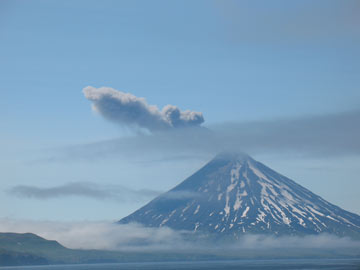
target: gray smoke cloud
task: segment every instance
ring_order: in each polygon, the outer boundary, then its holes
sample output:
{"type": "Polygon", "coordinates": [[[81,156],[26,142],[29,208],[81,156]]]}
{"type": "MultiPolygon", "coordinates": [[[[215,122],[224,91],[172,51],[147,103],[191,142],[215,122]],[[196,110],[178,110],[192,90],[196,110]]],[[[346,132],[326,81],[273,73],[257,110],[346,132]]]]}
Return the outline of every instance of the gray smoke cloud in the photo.
{"type": "Polygon", "coordinates": [[[234,151],[245,152],[251,155],[272,153],[279,154],[290,154],[294,156],[321,157],[360,156],[360,124],[360,109],[352,111],[321,115],[307,116],[295,118],[270,120],[264,121],[224,123],[210,126],[206,128],[172,129],[165,132],[149,135],[141,135],[72,146],[62,150],[61,154],[45,159],[49,161],[62,161],[78,159],[86,160],[124,157],[128,160],[145,159],[159,161],[168,161],[194,158],[205,161],[222,151],[234,151]]]}
{"type": "Polygon", "coordinates": [[[110,199],[121,201],[134,201],[144,199],[150,199],[160,194],[162,192],[148,189],[143,189],[137,190],[117,185],[101,185],[90,182],[74,182],[70,183],[67,183],[63,185],[52,187],[41,187],[25,185],[20,185],[12,187],[7,193],[24,198],[31,198],[43,200],[46,199],[51,199],[61,197],[77,196],[90,198],[99,200],[110,199]]]}
{"type": "Polygon", "coordinates": [[[83,92],[86,98],[92,102],[93,109],[105,118],[109,120],[123,125],[136,126],[153,131],[165,130],[182,127],[186,127],[199,126],[204,122],[204,118],[201,112],[189,111],[191,110],[181,111],[178,107],[171,105],[167,105],[160,111],[156,106],[148,104],[144,98],[137,97],[129,93],[125,93],[108,87],[95,88],[91,86],[83,88],[83,92]]]}

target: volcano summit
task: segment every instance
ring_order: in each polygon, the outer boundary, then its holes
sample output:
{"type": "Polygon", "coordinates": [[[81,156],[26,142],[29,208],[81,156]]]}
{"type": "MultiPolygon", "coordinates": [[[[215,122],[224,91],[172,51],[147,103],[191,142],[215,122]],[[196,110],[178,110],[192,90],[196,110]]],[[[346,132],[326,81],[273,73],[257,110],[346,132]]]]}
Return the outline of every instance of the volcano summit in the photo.
{"type": "Polygon", "coordinates": [[[286,177],[276,172],[245,154],[229,153],[224,153],[218,155],[201,169],[174,188],[156,198],[135,212],[119,221],[120,224],[131,223],[139,223],[149,227],[159,227],[166,226],[176,230],[185,230],[220,236],[238,236],[248,233],[282,235],[301,235],[325,233],[360,238],[360,216],[342,209],[330,203],[286,177]]]}

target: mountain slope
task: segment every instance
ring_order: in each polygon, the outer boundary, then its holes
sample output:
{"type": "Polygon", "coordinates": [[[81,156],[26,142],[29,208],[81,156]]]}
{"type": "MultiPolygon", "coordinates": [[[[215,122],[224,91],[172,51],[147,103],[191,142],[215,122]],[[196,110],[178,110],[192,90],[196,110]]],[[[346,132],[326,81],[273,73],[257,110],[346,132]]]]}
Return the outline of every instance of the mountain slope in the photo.
{"type": "Polygon", "coordinates": [[[47,240],[35,234],[31,233],[22,233],[24,234],[16,233],[0,233],[0,244],[1,248],[14,251],[21,252],[26,252],[30,250],[34,251],[53,250],[59,252],[67,249],[61,245],[56,241],[51,240],[47,240]]]}
{"type": "Polygon", "coordinates": [[[146,226],[155,227],[167,226],[174,229],[196,231],[220,235],[232,235],[236,236],[246,233],[265,233],[280,235],[297,235],[316,234],[325,232],[342,236],[346,235],[360,237],[360,216],[344,210],[328,202],[286,177],[272,170],[261,163],[244,154],[225,153],[217,156],[201,169],[174,188],[156,198],[149,203],[132,214],[120,220],[119,223],[126,223],[137,222],[146,226]]]}

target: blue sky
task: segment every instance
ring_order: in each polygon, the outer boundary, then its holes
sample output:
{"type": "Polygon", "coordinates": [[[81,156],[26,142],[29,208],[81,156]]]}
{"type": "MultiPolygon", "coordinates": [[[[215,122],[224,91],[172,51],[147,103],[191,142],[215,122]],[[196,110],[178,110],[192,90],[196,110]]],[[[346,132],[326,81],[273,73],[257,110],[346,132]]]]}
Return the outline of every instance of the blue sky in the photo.
{"type": "MultiPolygon", "coordinates": [[[[85,98],[82,91],[85,86],[99,87],[106,86],[144,98],[148,103],[162,108],[168,104],[203,113],[205,128],[227,123],[241,123],[298,119],[339,114],[358,110],[360,97],[359,85],[360,59],[359,1],[198,1],[1,1],[0,6],[0,92],[0,120],[2,125],[0,136],[0,175],[2,190],[0,201],[0,216],[5,217],[59,220],[85,220],[120,219],[151,199],[140,190],[166,191],[205,164],[212,156],[208,153],[166,160],[148,155],[144,158],[137,147],[130,158],[116,152],[109,156],[96,150],[84,150],[87,146],[114,139],[139,136],[134,128],[109,121],[91,110],[91,102],[85,98]],[[91,182],[106,191],[115,185],[134,194],[128,198],[101,199],[88,196],[70,196],[41,199],[14,196],[9,190],[16,186],[24,185],[42,188],[62,187],[79,182],[91,182]],[[82,158],[63,152],[72,147],[81,147],[82,158]]],[[[298,182],[333,203],[353,212],[360,213],[359,189],[360,161],[356,135],[358,130],[354,129],[352,134],[338,135],[338,147],[343,139],[354,140],[354,151],[339,151],[329,154],[299,153],[296,148],[278,151],[274,147],[249,152],[255,158],[298,182]]],[[[359,126],[359,118],[353,117],[351,122],[354,127],[359,126]]],[[[325,146],[331,148],[330,142],[325,146]]]]}

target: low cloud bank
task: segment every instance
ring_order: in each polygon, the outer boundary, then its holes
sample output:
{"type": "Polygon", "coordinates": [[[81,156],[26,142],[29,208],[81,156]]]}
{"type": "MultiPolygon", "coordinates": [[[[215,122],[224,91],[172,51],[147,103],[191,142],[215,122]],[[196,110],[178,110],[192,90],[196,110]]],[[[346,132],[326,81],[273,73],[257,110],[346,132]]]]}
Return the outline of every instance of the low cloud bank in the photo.
{"type": "Polygon", "coordinates": [[[64,222],[42,221],[17,220],[4,218],[0,220],[0,232],[8,232],[25,233],[29,232],[34,233],[49,240],[55,240],[66,247],[77,249],[94,249],[117,250],[123,250],[127,251],[132,250],[155,249],[167,249],[178,245],[182,247],[186,244],[183,239],[184,232],[174,231],[167,227],[159,228],[147,228],[137,224],[116,224],[112,222],[101,221],[97,222],[84,221],[80,222],[64,222]]]}
{"type": "Polygon", "coordinates": [[[167,105],[160,111],[156,106],[148,104],[144,98],[137,97],[129,93],[126,93],[107,87],[96,88],[89,86],[83,89],[84,96],[92,102],[93,109],[107,119],[122,125],[135,126],[147,129],[150,131],[156,131],[184,127],[188,127],[199,126],[204,122],[204,118],[201,112],[189,111],[191,110],[182,111],[177,107],[173,105],[167,105]]]}
{"type": "Polygon", "coordinates": [[[114,199],[120,201],[132,201],[142,199],[147,199],[152,198],[160,194],[162,192],[148,189],[141,189],[137,190],[118,185],[101,185],[90,182],[74,182],[52,187],[41,187],[26,185],[21,185],[15,186],[8,190],[9,194],[24,198],[45,199],[49,199],[61,197],[76,196],[86,197],[100,200],[109,199],[114,199]]]}
{"type": "Polygon", "coordinates": [[[333,235],[328,234],[324,234],[303,236],[282,236],[278,237],[265,235],[246,235],[240,238],[239,242],[232,245],[232,248],[253,249],[268,249],[275,248],[279,249],[284,248],[320,248],[324,249],[339,248],[360,248],[360,242],[351,239],[347,237],[340,237],[333,235]]]}
{"type": "Polygon", "coordinates": [[[209,250],[221,252],[225,250],[250,249],[262,249],[307,248],[330,249],[349,248],[360,249],[360,242],[347,238],[324,234],[301,237],[278,237],[259,235],[246,235],[231,244],[214,244],[203,239],[195,237],[192,232],[180,231],[175,231],[167,227],[157,228],[148,228],[138,224],[117,224],[110,222],[53,222],[39,221],[19,220],[2,218],[0,221],[0,232],[13,232],[22,233],[31,232],[50,240],[56,240],[63,245],[69,248],[90,249],[98,249],[132,251],[140,251],[147,250],[152,251],[161,250],[186,251],[193,250],[204,251],[209,250]]]}

